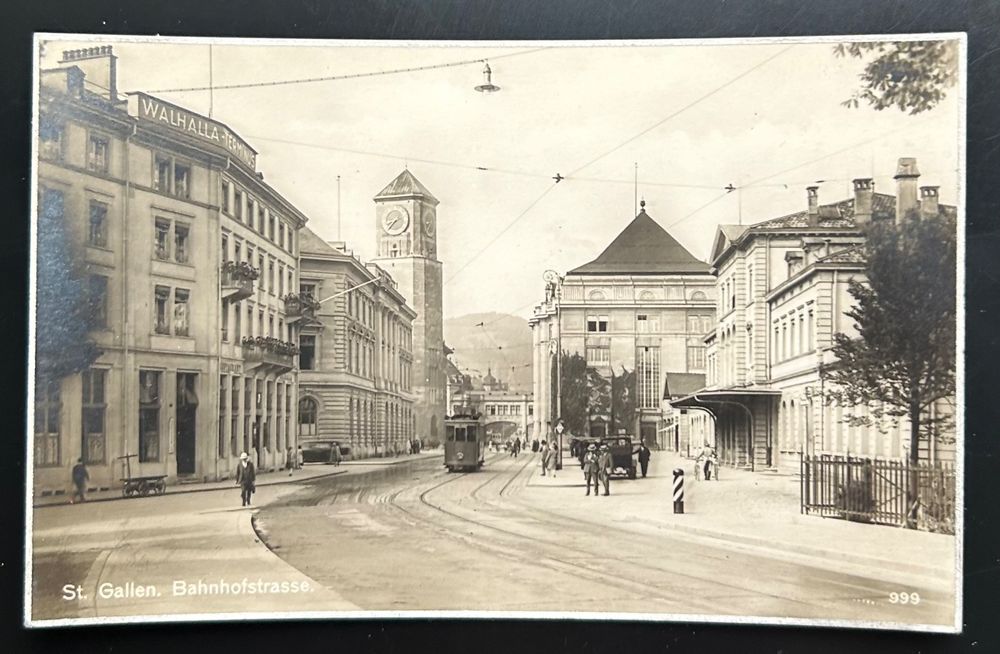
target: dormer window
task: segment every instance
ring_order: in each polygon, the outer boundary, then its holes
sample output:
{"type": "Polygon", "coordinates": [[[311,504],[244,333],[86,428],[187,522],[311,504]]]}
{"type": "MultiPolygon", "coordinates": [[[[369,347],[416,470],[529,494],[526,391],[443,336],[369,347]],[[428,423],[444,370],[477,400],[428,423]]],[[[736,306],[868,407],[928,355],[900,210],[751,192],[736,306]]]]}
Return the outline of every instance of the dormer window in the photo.
{"type": "Polygon", "coordinates": [[[795,251],[786,253],[785,258],[787,266],[788,277],[790,278],[799,272],[804,266],[804,258],[802,252],[795,251]]]}

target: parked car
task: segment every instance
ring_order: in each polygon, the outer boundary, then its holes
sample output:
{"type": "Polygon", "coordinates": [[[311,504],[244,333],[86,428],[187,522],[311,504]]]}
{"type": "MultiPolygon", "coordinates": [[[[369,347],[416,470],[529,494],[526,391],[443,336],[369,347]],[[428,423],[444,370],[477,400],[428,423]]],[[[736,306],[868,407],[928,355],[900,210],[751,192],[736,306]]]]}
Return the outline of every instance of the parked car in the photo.
{"type": "Polygon", "coordinates": [[[612,475],[623,476],[629,479],[636,479],[636,473],[638,444],[633,442],[630,435],[622,434],[616,436],[609,436],[602,439],[602,444],[608,444],[612,459],[612,475]]]}
{"type": "Polygon", "coordinates": [[[341,459],[350,453],[350,445],[342,445],[339,441],[333,440],[321,440],[319,441],[312,441],[302,444],[302,455],[303,463],[317,463],[332,464],[338,462],[338,451],[341,459]]]}

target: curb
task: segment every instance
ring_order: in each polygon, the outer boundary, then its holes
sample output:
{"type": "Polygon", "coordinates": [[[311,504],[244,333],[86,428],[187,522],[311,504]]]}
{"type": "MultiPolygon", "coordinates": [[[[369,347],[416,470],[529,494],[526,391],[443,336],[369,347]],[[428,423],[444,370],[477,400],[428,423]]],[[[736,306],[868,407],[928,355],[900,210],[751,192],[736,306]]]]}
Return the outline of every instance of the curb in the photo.
{"type": "MultiPolygon", "coordinates": [[[[237,485],[206,488],[199,488],[194,484],[190,484],[191,488],[185,488],[185,484],[170,487],[163,495],[152,494],[145,497],[152,498],[183,494],[235,490],[237,485]]],[[[316,479],[326,478],[348,472],[344,470],[339,470],[315,475],[306,478],[273,480],[269,480],[256,484],[257,487],[306,482],[316,479]]],[[[86,500],[83,504],[89,504],[134,499],[138,497],[125,497],[119,494],[114,496],[86,500]]],[[[33,504],[33,509],[46,508],[73,504],[68,501],[37,504],[33,504]]]]}

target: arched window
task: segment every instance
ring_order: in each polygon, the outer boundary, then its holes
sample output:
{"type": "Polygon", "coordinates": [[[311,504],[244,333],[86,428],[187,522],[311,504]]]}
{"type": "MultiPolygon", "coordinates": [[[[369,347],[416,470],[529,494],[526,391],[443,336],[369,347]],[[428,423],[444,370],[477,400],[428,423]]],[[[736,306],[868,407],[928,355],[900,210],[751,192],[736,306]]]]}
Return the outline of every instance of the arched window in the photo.
{"type": "Polygon", "coordinates": [[[317,433],[317,424],[318,406],[316,400],[306,397],[300,400],[298,409],[299,423],[299,437],[315,436],[317,433]]]}
{"type": "Polygon", "coordinates": [[[588,299],[593,300],[600,301],[605,299],[605,294],[600,290],[591,290],[588,295],[588,299]]]}
{"type": "Polygon", "coordinates": [[[693,301],[703,301],[707,299],[707,297],[705,293],[701,291],[694,291],[691,295],[690,299],[693,301]]]}

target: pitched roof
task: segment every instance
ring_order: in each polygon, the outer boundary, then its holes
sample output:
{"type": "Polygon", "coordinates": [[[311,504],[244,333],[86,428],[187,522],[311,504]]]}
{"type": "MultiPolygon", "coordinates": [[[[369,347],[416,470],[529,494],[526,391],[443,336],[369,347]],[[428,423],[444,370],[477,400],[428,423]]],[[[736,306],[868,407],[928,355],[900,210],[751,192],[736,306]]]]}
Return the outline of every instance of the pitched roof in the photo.
{"type": "Polygon", "coordinates": [[[663,399],[669,399],[673,397],[685,397],[705,387],[706,374],[695,373],[667,372],[666,375],[663,393],[663,399]]]}
{"type": "Polygon", "coordinates": [[[568,272],[575,274],[708,274],[710,265],[697,259],[643,210],[633,220],[596,259],[568,272]]]}
{"type": "Polygon", "coordinates": [[[437,200],[427,189],[408,169],[404,169],[399,175],[375,196],[375,199],[389,197],[412,196],[420,196],[437,202],[437,200]]]}
{"type": "Polygon", "coordinates": [[[343,256],[344,252],[338,250],[330,245],[308,227],[304,227],[299,230],[299,249],[301,254],[339,254],[343,256]]]}

